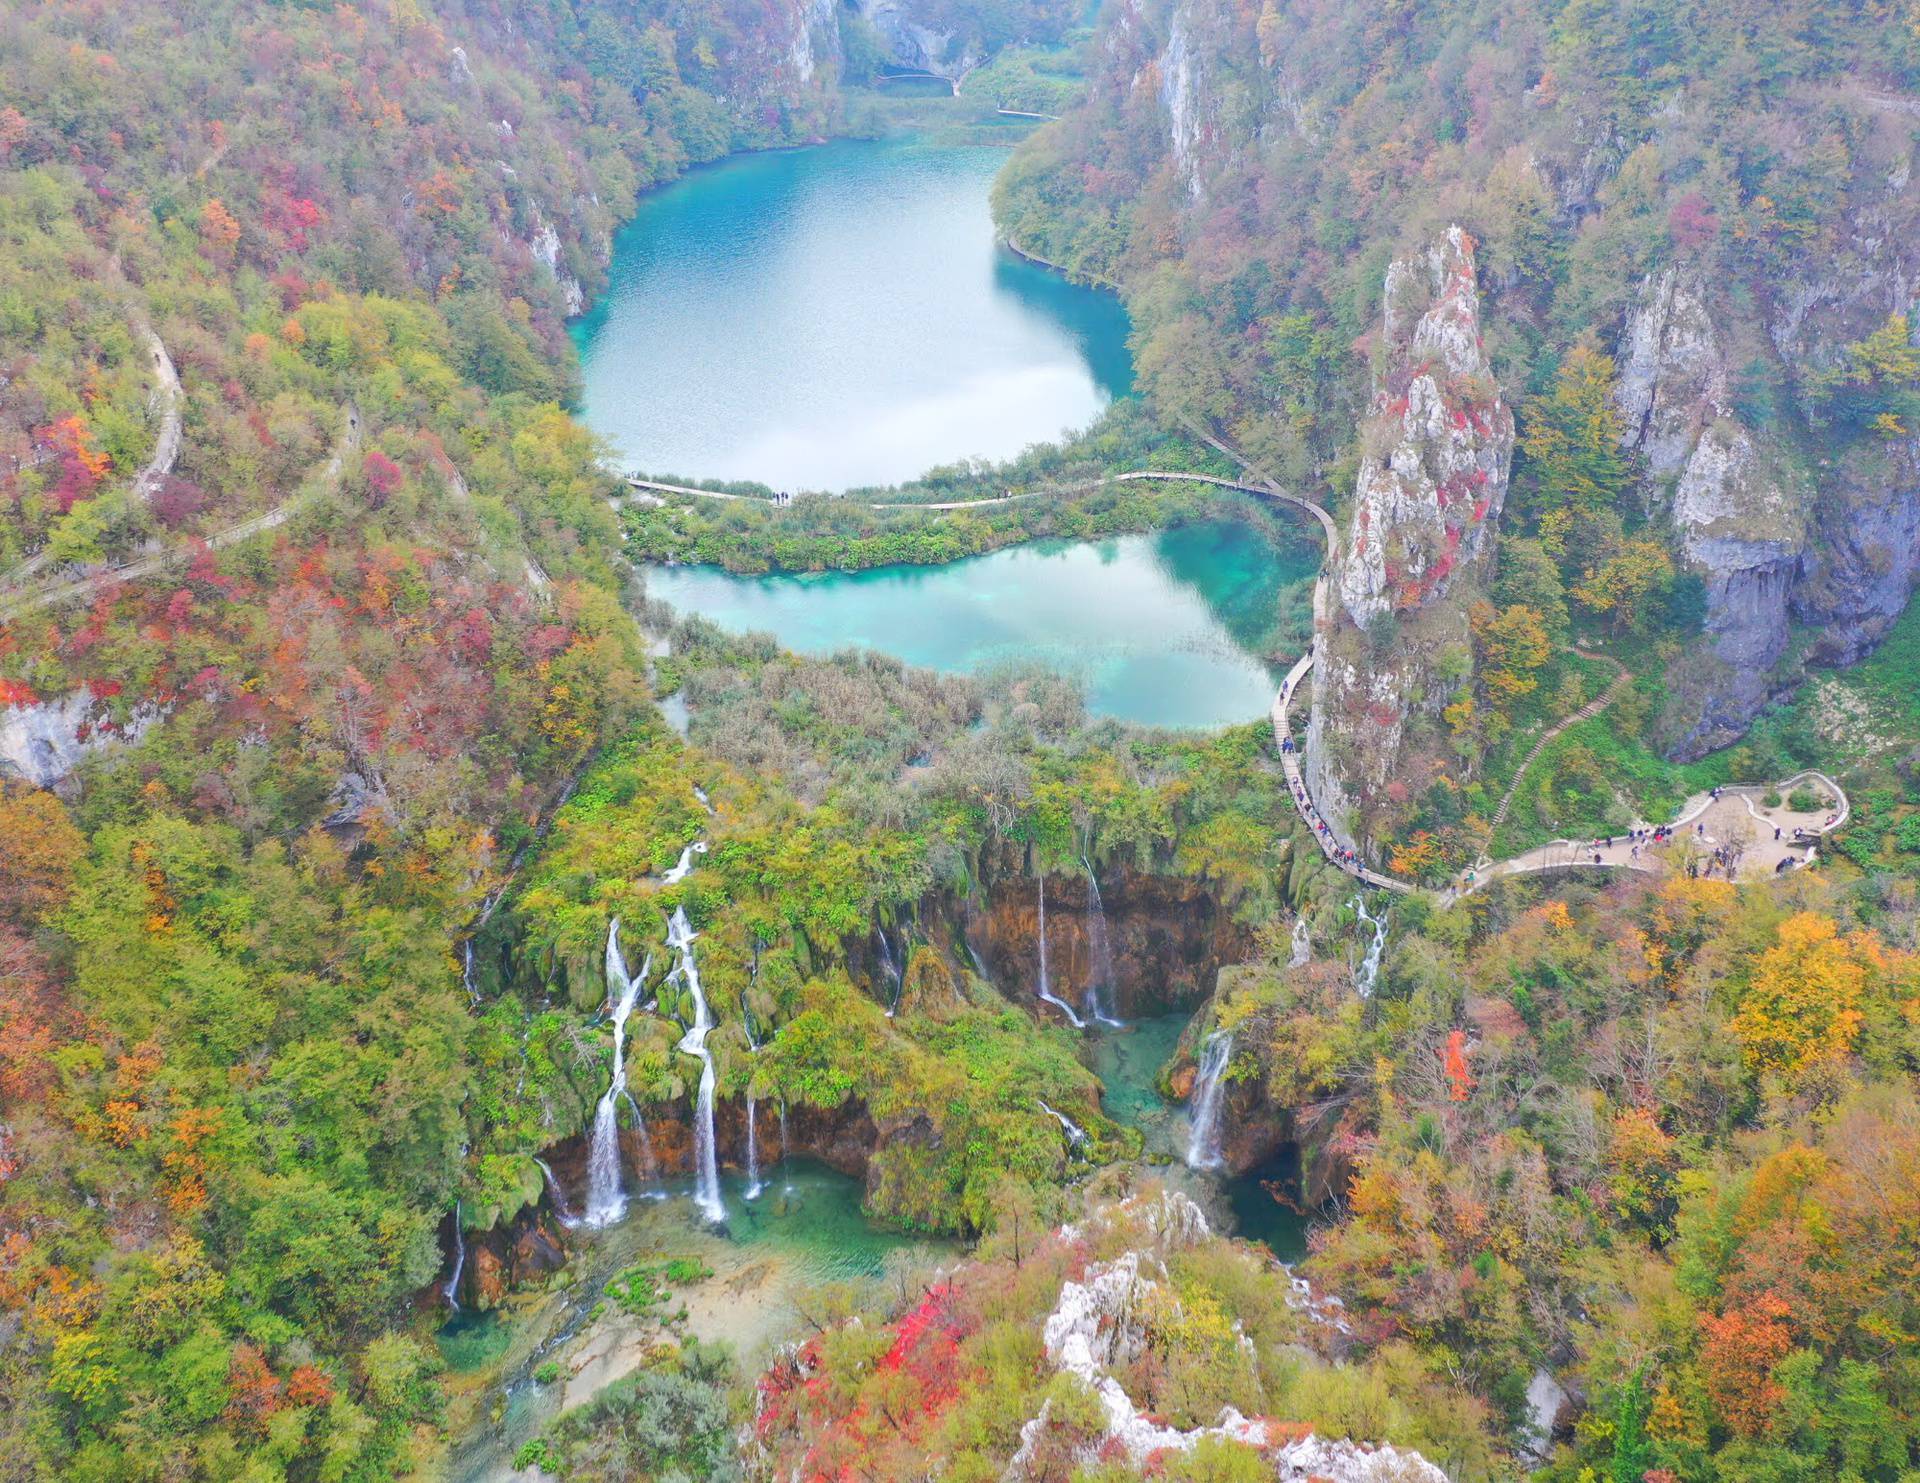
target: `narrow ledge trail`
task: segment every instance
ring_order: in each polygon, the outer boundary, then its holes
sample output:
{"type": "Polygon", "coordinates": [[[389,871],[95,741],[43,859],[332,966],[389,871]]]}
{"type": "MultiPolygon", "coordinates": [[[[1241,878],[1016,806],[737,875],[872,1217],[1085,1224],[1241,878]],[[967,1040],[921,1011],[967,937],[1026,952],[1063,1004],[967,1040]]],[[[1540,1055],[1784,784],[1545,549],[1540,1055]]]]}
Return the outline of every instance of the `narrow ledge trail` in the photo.
{"type": "MultiPolygon", "coordinates": [[[[180,453],[183,437],[183,388],[170,353],[142,310],[134,309],[127,314],[132,327],[147,349],[156,385],[150,396],[161,403],[160,424],[151,458],[134,477],[129,487],[135,504],[144,506],[151,502],[172,471],[180,453]]],[[[0,575],[0,588],[19,589],[31,581],[52,563],[51,551],[44,549],[0,575]]]]}
{"type": "Polygon", "coordinates": [[[317,483],[307,485],[269,510],[247,518],[183,545],[160,550],[119,566],[59,582],[0,601],[0,623],[9,622],[45,606],[87,599],[107,588],[155,575],[192,559],[203,551],[221,549],[284,524],[301,505],[318,494],[338,488],[348,457],[361,446],[362,422],[357,406],[345,407],[342,431],[326,461],[317,469],[317,483]]]}

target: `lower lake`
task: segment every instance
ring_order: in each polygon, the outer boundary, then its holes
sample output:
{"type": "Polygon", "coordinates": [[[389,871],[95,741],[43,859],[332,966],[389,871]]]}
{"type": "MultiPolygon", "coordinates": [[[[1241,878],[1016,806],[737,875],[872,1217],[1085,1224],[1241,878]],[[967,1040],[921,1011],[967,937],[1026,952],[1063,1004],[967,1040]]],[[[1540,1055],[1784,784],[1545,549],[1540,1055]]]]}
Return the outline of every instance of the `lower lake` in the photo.
{"type": "Polygon", "coordinates": [[[891,567],[862,572],[739,576],[711,567],[653,565],[645,568],[648,595],[735,633],[769,632],[786,648],[818,657],[850,646],[881,650],[911,664],[951,673],[979,673],[1001,663],[1043,663],[1079,680],[1091,712],[1142,725],[1202,730],[1259,719],[1270,706],[1279,678],[1253,649],[1271,623],[1281,587],[1313,573],[1317,558],[1308,546],[1278,546],[1253,526],[1231,521],[1209,521],[1153,533],[1086,542],[1040,541],[936,567],[891,567]]]}

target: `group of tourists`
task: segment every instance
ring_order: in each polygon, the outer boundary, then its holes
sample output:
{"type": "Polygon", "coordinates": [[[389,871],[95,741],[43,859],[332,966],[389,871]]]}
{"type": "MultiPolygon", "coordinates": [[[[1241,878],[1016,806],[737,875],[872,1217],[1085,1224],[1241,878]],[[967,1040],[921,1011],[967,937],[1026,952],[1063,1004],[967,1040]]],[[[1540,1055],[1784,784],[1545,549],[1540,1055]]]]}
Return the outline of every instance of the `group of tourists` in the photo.
{"type": "MultiPolygon", "coordinates": [[[[1314,829],[1328,858],[1350,874],[1359,874],[1363,867],[1357,852],[1340,844],[1324,818],[1320,816],[1304,786],[1297,780],[1289,780],[1296,805],[1302,816],[1314,829]]],[[[1297,753],[1290,736],[1282,741],[1282,753],[1297,753]]]]}

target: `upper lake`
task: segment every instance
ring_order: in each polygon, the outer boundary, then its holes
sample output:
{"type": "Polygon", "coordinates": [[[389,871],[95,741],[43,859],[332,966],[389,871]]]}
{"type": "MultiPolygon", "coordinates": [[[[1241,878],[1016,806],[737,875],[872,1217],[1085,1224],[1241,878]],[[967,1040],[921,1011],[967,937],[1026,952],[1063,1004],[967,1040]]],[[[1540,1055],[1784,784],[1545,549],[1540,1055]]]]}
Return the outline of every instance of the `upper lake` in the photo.
{"type": "Polygon", "coordinates": [[[622,465],[659,475],[758,480],[778,489],[835,491],[912,479],[934,466],[971,457],[1000,459],[1089,423],[1131,383],[1127,317],[1115,298],[1016,259],[995,242],[989,207],[990,183],[1007,156],[998,148],[857,141],[741,157],[698,171],[645,198],[616,240],[608,293],[573,329],[582,360],[585,420],[614,446],[622,465]]]}

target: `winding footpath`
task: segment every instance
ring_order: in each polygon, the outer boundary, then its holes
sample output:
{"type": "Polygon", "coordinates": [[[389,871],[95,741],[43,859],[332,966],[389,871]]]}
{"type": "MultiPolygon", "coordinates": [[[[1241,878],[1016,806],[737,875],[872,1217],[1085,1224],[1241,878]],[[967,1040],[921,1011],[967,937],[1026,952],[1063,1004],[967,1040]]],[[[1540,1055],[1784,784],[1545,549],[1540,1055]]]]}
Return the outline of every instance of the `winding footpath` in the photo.
{"type": "Polygon", "coordinates": [[[1547,730],[1537,739],[1521,761],[1489,823],[1483,843],[1483,850],[1488,847],[1506,819],[1521,782],[1532,764],[1551,743],[1571,727],[1596,716],[1615,702],[1630,684],[1632,677],[1625,667],[1609,656],[1590,654],[1582,650],[1574,650],[1584,657],[1599,659],[1611,666],[1615,672],[1615,678],[1603,693],[1547,730]]]}
{"type": "Polygon", "coordinates": [[[327,460],[317,469],[317,485],[308,485],[271,509],[221,529],[206,537],[92,574],[64,580],[0,602],[0,622],[10,621],[45,606],[90,598],[106,588],[154,575],[192,559],[203,551],[218,550],[285,524],[300,506],[316,494],[337,488],[349,457],[361,444],[362,422],[357,406],[347,405],[342,430],[327,460]]]}
{"type": "MultiPolygon", "coordinates": [[[[170,474],[179,456],[183,437],[183,389],[172,358],[143,312],[136,309],[128,314],[133,327],[145,344],[152,365],[155,387],[149,398],[160,402],[161,419],[152,457],[134,478],[129,489],[136,504],[149,504],[170,474]]],[[[29,582],[51,563],[51,552],[44,549],[0,576],[0,587],[17,588],[29,582]]]]}
{"type": "Polygon", "coordinates": [[[1618,869],[1648,874],[1685,873],[1724,880],[1764,880],[1813,862],[1823,837],[1845,826],[1851,815],[1850,801],[1838,782],[1826,773],[1809,769],[1771,786],[1737,785],[1697,794],[1687,800],[1665,830],[1668,838],[1657,844],[1647,840],[1652,824],[1639,823],[1640,838],[1628,833],[1597,840],[1557,840],[1488,866],[1476,866],[1439,895],[1446,905],[1510,877],[1561,870],[1618,869]],[[1809,785],[1818,790],[1816,808],[1796,812],[1784,800],[1809,785]],[[1767,810],[1763,801],[1769,792],[1782,795],[1783,804],[1767,810]]]}

